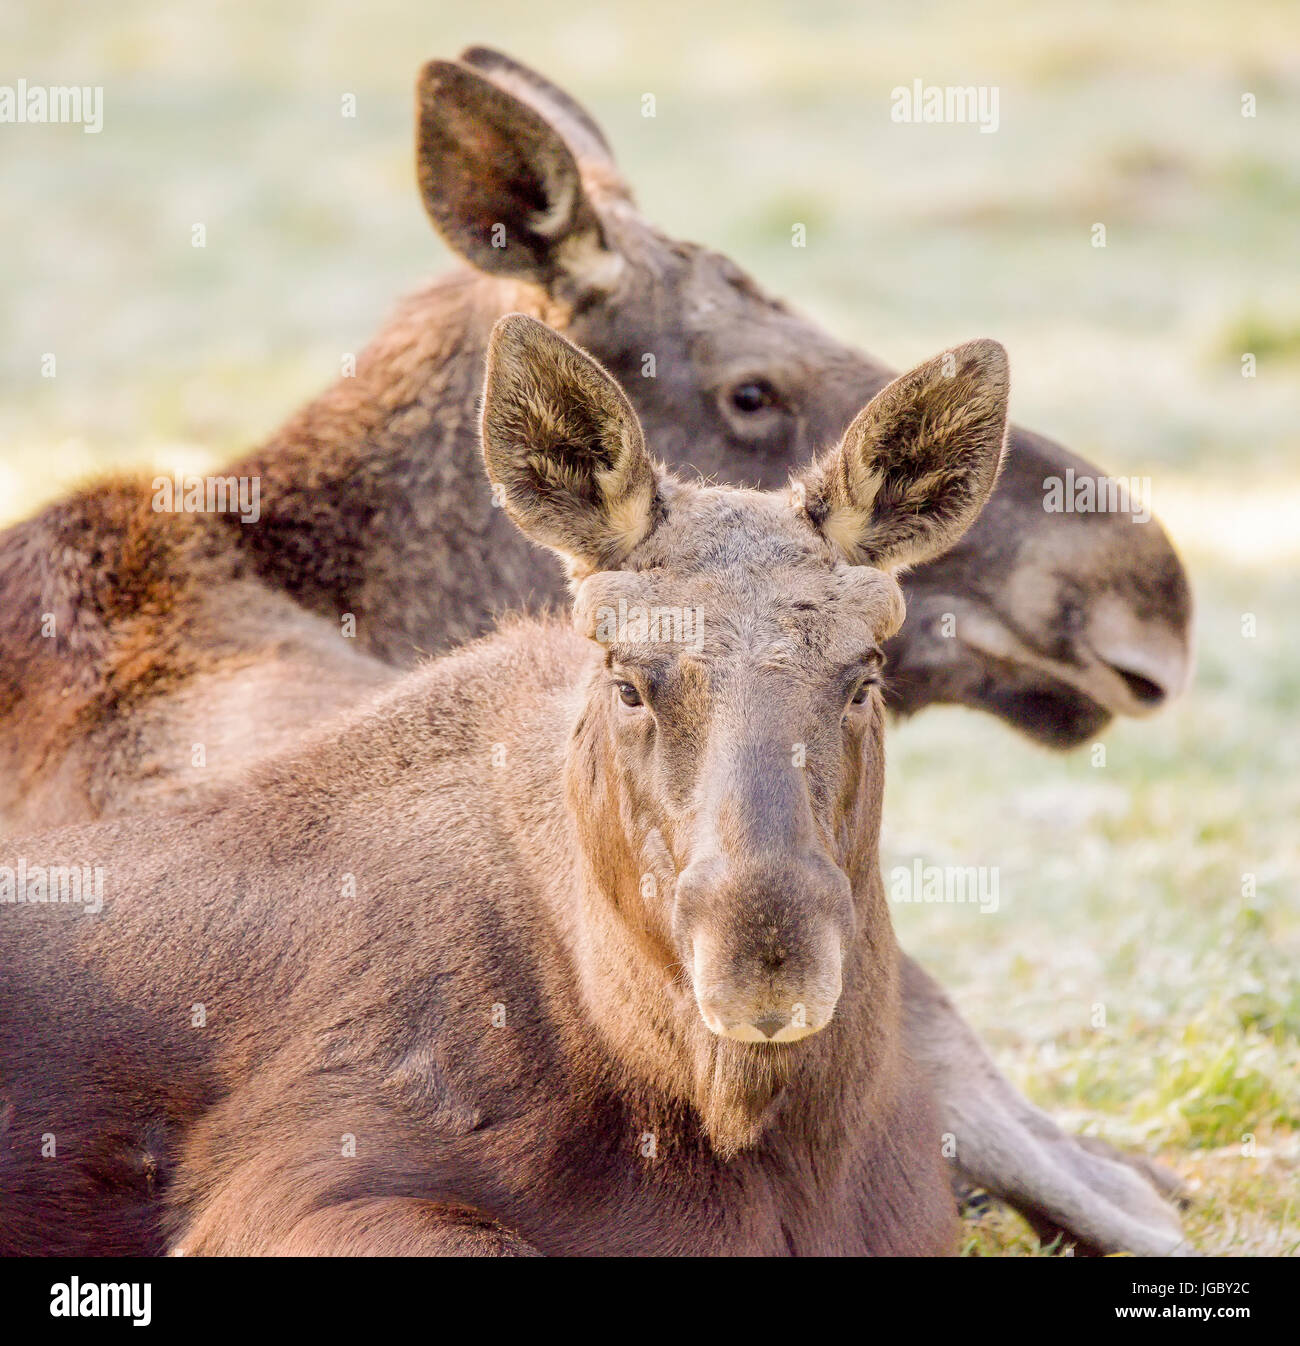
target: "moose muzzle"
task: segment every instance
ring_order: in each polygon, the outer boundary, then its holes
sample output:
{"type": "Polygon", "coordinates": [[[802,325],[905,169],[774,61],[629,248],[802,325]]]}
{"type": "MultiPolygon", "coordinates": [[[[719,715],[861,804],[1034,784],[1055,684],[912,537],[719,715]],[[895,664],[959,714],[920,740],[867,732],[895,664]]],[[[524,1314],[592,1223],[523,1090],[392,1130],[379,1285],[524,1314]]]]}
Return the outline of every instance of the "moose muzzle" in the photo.
{"type": "Polygon", "coordinates": [[[674,926],[689,968],[698,1009],[707,1027],[718,1036],[756,1043],[792,1043],[817,1032],[830,1022],[842,990],[842,952],[852,909],[848,878],[827,858],[813,852],[774,866],[738,863],[717,852],[692,862],[679,876],[674,926]]]}

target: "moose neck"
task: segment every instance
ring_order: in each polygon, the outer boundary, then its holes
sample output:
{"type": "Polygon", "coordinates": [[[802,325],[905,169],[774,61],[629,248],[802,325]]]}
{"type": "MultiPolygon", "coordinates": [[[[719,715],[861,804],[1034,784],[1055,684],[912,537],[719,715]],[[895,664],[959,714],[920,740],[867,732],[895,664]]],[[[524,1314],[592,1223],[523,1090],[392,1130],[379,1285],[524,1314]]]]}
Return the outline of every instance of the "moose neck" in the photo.
{"type": "Polygon", "coordinates": [[[227,471],[260,479],[261,516],[257,523],[233,525],[254,570],[267,582],[334,622],[351,612],[360,645],[396,664],[481,633],[489,620],[488,600],[503,607],[539,592],[561,593],[559,571],[551,575],[492,502],[479,455],[477,409],[485,353],[493,322],[507,311],[525,311],[561,328],[571,315],[534,286],[492,278],[462,267],[410,296],[359,358],[354,376],[342,377],[288,421],[269,442],[227,471]]]}
{"type": "MultiPolygon", "coordinates": [[[[765,1132],[779,1124],[784,1141],[820,1154],[828,1165],[849,1135],[889,1112],[894,1100],[882,1094],[892,1080],[900,1033],[897,953],[878,870],[879,791],[870,787],[842,830],[840,863],[852,881],[860,917],[855,937],[845,952],[844,993],[830,1026],[796,1044],[764,1046],[717,1037],[704,1024],[667,929],[677,873],[662,837],[652,829],[640,844],[629,838],[610,742],[600,715],[587,705],[574,726],[565,767],[565,792],[578,843],[576,908],[570,913],[569,941],[586,1012],[627,1077],[627,1087],[671,1115],[684,1103],[693,1108],[714,1151],[729,1159],[761,1147],[765,1132]]],[[[878,763],[880,751],[865,756],[878,763]]]]}

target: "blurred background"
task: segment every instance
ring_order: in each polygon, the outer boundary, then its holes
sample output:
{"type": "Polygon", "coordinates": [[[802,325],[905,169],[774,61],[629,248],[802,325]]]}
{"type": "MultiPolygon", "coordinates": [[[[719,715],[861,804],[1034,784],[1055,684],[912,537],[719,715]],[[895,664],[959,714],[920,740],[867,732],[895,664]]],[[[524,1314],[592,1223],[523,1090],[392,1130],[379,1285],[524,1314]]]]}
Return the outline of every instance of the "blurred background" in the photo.
{"type": "MultiPolygon", "coordinates": [[[[970,711],[930,711],[892,735],[884,866],[896,861],[998,866],[1001,907],[895,907],[903,942],[941,977],[1016,1083],[1069,1127],[1160,1154],[1193,1184],[1192,1234],[1205,1251],[1291,1253],[1300,1248],[1300,733],[1300,456],[1300,10],[1292,0],[1045,3],[1041,0],[749,3],[492,3],[473,16],[445,0],[177,5],[119,0],[109,9],[47,0],[0,7],[0,83],[103,85],[103,132],[72,126],[0,126],[0,524],[15,520],[109,465],[200,470],[256,443],[337,375],[341,354],[363,346],[397,297],[448,261],[419,204],[413,181],[412,88],[418,64],[475,42],[502,47],[574,93],[602,122],[647,215],[671,233],[718,247],[832,330],[900,368],[972,335],[996,335],[1012,353],[1014,417],[1119,474],[1150,476],[1153,505],[1190,565],[1199,605],[1199,671],[1192,692],[1153,720],[1115,725],[1100,769],[1087,752],[1053,756],[970,711]],[[912,83],[999,86],[1000,129],[891,123],[889,91],[912,83]],[[808,225],[808,247],[791,248],[791,222],[808,225]],[[41,377],[44,354],[57,355],[57,378],[41,377]]],[[[969,1252],[1039,1250],[1016,1218],[994,1211],[967,1223],[969,1252]]]]}

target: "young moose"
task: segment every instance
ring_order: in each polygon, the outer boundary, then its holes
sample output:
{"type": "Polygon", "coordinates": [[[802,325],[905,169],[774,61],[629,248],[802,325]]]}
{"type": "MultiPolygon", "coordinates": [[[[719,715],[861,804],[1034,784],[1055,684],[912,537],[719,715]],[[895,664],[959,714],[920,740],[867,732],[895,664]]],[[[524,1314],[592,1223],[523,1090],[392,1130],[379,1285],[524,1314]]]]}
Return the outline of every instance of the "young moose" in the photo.
{"type": "Polygon", "coordinates": [[[956,1218],[928,1091],[902,1046],[900,963],[877,865],[884,753],[879,648],[903,622],[903,596],[890,571],[948,547],[977,515],[997,475],[1006,427],[1008,372],[1001,346],[972,341],[889,384],[788,493],[682,483],[650,460],[631,404],[600,366],[532,318],[513,314],[495,328],[482,419],[487,470],[518,528],[564,558],[573,591],[573,624],[525,620],[426,667],[201,813],[57,833],[39,861],[103,863],[109,898],[98,918],[53,906],[10,907],[0,922],[0,1060],[9,1130],[0,1153],[0,1251],[248,1253],[939,1253],[953,1249],[956,1218]],[[694,640],[665,644],[636,613],[696,613],[694,640]],[[57,1160],[40,1157],[44,1134],[56,1136],[57,1160]]]}

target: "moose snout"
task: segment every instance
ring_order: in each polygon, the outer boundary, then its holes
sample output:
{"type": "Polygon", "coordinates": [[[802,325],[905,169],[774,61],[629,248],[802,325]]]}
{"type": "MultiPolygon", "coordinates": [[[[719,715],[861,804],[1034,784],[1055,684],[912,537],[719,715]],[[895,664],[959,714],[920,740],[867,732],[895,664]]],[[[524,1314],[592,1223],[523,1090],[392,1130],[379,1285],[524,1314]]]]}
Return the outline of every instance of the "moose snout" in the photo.
{"type": "Polygon", "coordinates": [[[675,926],[688,951],[692,985],[700,1015],[708,1028],[718,1036],[754,1043],[791,1043],[816,1033],[831,1021],[842,990],[842,954],[852,907],[848,879],[828,861],[805,866],[784,865],[769,875],[734,869],[715,859],[690,865],[679,878],[675,926]]]}

